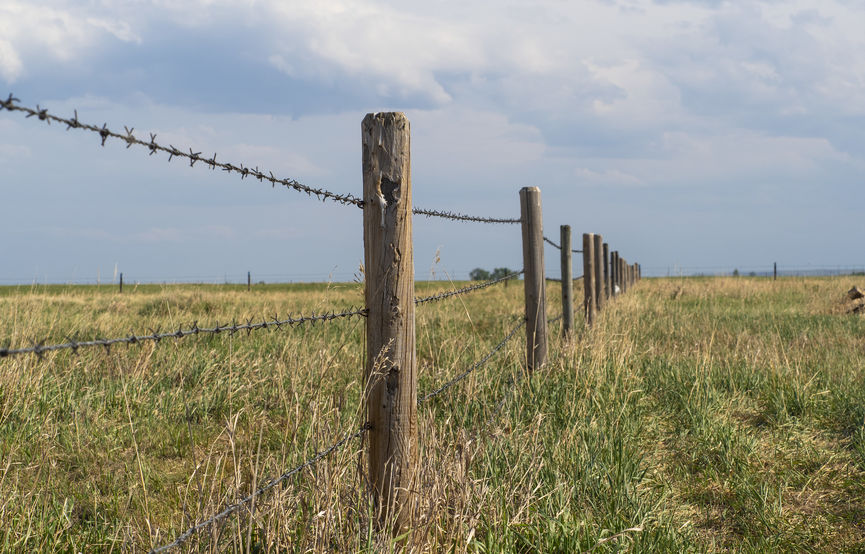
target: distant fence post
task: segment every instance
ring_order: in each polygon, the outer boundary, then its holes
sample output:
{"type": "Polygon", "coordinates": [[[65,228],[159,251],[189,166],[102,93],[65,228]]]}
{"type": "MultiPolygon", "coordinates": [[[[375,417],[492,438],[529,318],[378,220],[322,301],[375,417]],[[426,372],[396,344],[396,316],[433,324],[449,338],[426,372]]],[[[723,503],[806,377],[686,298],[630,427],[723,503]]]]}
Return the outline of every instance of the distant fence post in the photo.
{"type": "Polygon", "coordinates": [[[594,246],[595,284],[596,309],[599,314],[605,307],[605,295],[604,290],[605,274],[605,270],[603,262],[603,237],[599,234],[594,234],[594,246]]]}
{"type": "Polygon", "coordinates": [[[562,332],[563,336],[567,336],[571,333],[574,324],[573,303],[572,253],[571,238],[571,228],[568,224],[560,226],[561,240],[561,263],[562,297],[563,323],[562,332]]]}
{"type": "Polygon", "coordinates": [[[774,262],[773,265],[773,280],[777,280],[777,262],[774,262]]]}
{"type": "Polygon", "coordinates": [[[595,289],[595,270],[594,265],[595,261],[594,250],[594,241],[593,234],[589,233],[583,233],[583,245],[584,289],[584,311],[587,325],[592,326],[596,318],[595,289]]]}
{"type": "MultiPolygon", "coordinates": [[[[617,293],[616,288],[619,284],[618,250],[611,253],[610,267],[611,273],[611,293],[614,297],[617,293]]],[[[619,292],[622,290],[619,286],[619,292]]]]}
{"type": "Polygon", "coordinates": [[[251,272],[248,271],[247,278],[247,290],[250,291],[251,291],[251,272]]]}
{"type": "Polygon", "coordinates": [[[628,289],[627,268],[627,263],[625,258],[620,258],[619,260],[621,275],[621,285],[622,293],[626,293],[628,289]]]}
{"type": "Polygon", "coordinates": [[[410,125],[404,114],[396,112],[366,114],[362,124],[363,208],[364,238],[366,325],[367,354],[364,377],[369,428],[369,479],[374,498],[375,520],[379,530],[392,522],[394,537],[409,526],[409,493],[414,489],[418,457],[415,323],[410,146],[410,125]]]}
{"type": "Polygon", "coordinates": [[[604,273],[605,277],[603,286],[605,297],[608,301],[611,297],[611,285],[612,273],[610,267],[610,258],[609,245],[604,242],[602,246],[603,250],[603,257],[604,273]]]}
{"type": "Polygon", "coordinates": [[[546,363],[547,351],[547,327],[545,301],[545,282],[541,196],[539,187],[524,187],[519,192],[521,209],[525,302],[526,331],[527,347],[526,353],[527,367],[530,372],[546,363]]]}
{"type": "Polygon", "coordinates": [[[120,272],[119,277],[119,293],[122,293],[123,291],[123,274],[124,273],[120,272]]]}

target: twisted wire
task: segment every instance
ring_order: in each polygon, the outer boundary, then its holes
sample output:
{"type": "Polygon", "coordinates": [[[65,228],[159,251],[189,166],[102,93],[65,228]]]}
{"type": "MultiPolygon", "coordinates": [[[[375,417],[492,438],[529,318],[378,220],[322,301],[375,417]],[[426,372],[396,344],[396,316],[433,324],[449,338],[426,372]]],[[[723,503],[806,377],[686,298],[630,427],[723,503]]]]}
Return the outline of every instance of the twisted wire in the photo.
{"type": "MultiPolygon", "coordinates": [[[[547,237],[543,235],[543,240],[552,246],[560,250],[562,249],[562,247],[547,237]]],[[[571,252],[574,253],[580,253],[584,252],[582,250],[572,249],[571,252]]]]}
{"type": "MultiPolygon", "coordinates": [[[[305,185],[294,179],[276,177],[272,172],[265,172],[256,167],[247,167],[243,165],[217,161],[215,152],[212,157],[201,156],[201,152],[194,152],[192,148],[180,149],[170,144],[166,146],[156,142],[156,133],[150,133],[150,141],[141,140],[133,134],[134,128],[124,126],[124,133],[114,132],[105,123],[101,127],[79,121],[76,109],[72,118],[64,118],[51,113],[38,105],[34,108],[16,104],[20,101],[11,94],[4,100],[0,99],[0,110],[16,111],[26,113],[26,118],[35,117],[49,124],[53,121],[67,126],[67,130],[75,128],[92,132],[101,136],[101,145],[105,146],[106,141],[110,138],[124,142],[128,148],[134,145],[142,146],[148,149],[150,155],[160,152],[168,153],[170,163],[174,157],[189,159],[190,166],[194,166],[196,162],[200,162],[214,170],[219,168],[225,171],[239,174],[242,179],[249,177],[269,182],[274,186],[279,185],[315,196],[323,201],[328,200],[347,205],[365,206],[362,199],[350,194],[339,194],[323,189],[305,185]]],[[[473,216],[449,211],[413,208],[414,214],[460,221],[470,221],[474,222],[516,224],[521,223],[521,219],[499,218],[473,216]]]]}
{"type": "MultiPolygon", "coordinates": [[[[549,281],[561,283],[563,281],[559,278],[547,277],[545,277],[545,281],[549,281]]],[[[579,275],[581,276],[571,278],[573,282],[583,278],[583,275],[579,275]]]]}
{"type": "Polygon", "coordinates": [[[472,372],[481,367],[509,341],[521,327],[525,325],[525,319],[523,318],[508,334],[508,335],[485,356],[463,372],[443,385],[427,394],[418,400],[418,405],[440,394],[464,379],[472,372]]]}
{"type": "Polygon", "coordinates": [[[257,497],[306,468],[311,466],[354,439],[360,437],[372,427],[367,422],[358,431],[346,436],[326,449],[320,451],[300,465],[283,473],[279,476],[269,481],[252,493],[239,501],[226,507],[222,511],[208,519],[193,526],[179,536],[172,542],[151,550],[149,554],[156,554],[170,550],[179,546],[186,542],[190,537],[216,522],[222,520],[243,507],[257,497]]]}
{"type": "Polygon", "coordinates": [[[415,298],[415,305],[437,301],[450,297],[486,288],[505,281],[515,278],[524,273],[524,269],[502,277],[479,284],[465,287],[457,290],[439,293],[431,296],[420,298],[415,298]]]}
{"type": "Polygon", "coordinates": [[[187,158],[192,166],[199,161],[213,169],[219,168],[225,171],[239,173],[242,179],[250,176],[259,180],[270,182],[274,187],[278,184],[294,190],[316,196],[323,200],[330,200],[340,203],[362,206],[362,200],[350,194],[338,194],[322,189],[304,185],[293,179],[281,179],[274,176],[272,172],[265,173],[256,168],[216,161],[216,154],[209,158],[201,156],[201,152],[195,152],[190,147],[187,152],[171,145],[165,146],[156,142],[156,134],[150,132],[150,142],[134,137],[134,129],[124,126],[125,134],[112,131],[104,123],[102,127],[81,122],[78,118],[77,109],[71,119],[65,118],[52,114],[38,105],[34,108],[17,105],[18,99],[11,94],[6,100],[0,100],[0,108],[26,113],[27,118],[34,116],[48,124],[52,121],[66,125],[68,130],[74,128],[93,132],[101,136],[101,145],[104,146],[109,137],[125,142],[128,148],[134,145],[143,146],[149,149],[151,155],[160,152],[168,153],[170,162],[174,157],[187,158]]]}
{"type": "Polygon", "coordinates": [[[519,219],[483,217],[469,215],[453,212],[437,210],[431,210],[419,208],[414,208],[412,213],[419,215],[424,215],[428,217],[436,217],[460,221],[466,221],[486,223],[515,224],[519,224],[523,221],[519,219]]]}
{"type": "Polygon", "coordinates": [[[103,347],[108,351],[111,346],[118,344],[139,344],[143,342],[150,341],[157,343],[164,339],[172,338],[177,339],[192,335],[205,334],[218,334],[226,331],[231,335],[241,331],[246,331],[248,336],[255,329],[281,328],[284,324],[290,327],[300,324],[332,321],[336,319],[367,315],[367,308],[338,312],[331,312],[317,315],[294,317],[290,316],[286,319],[280,319],[276,314],[272,320],[265,320],[257,322],[248,321],[242,324],[233,323],[224,325],[217,324],[211,328],[199,327],[197,322],[187,329],[180,327],[175,331],[161,332],[152,330],[150,335],[139,335],[133,334],[123,337],[85,341],[77,341],[67,336],[69,342],[49,345],[38,343],[30,347],[16,349],[0,348],[0,358],[26,354],[35,354],[41,358],[45,353],[58,350],[71,349],[76,354],[78,349],[97,346],[103,347]]]}

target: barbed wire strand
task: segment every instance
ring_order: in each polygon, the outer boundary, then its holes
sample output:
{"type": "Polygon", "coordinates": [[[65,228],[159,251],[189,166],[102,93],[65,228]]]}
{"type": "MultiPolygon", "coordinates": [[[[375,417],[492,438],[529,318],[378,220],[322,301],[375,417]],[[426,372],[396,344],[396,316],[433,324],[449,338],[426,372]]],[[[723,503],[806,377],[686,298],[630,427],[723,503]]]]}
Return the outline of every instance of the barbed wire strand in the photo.
{"type": "Polygon", "coordinates": [[[111,346],[118,344],[130,345],[150,341],[157,343],[164,339],[180,339],[191,335],[206,334],[218,334],[225,332],[233,335],[241,331],[246,331],[248,336],[253,330],[273,328],[280,328],[285,325],[292,327],[300,324],[332,321],[341,318],[350,318],[354,316],[366,316],[368,312],[366,308],[361,309],[351,309],[341,312],[328,312],[316,315],[293,317],[281,320],[276,314],[273,319],[256,322],[249,320],[245,323],[241,324],[236,323],[221,325],[217,322],[214,327],[199,327],[197,322],[185,329],[181,326],[176,331],[162,332],[152,330],[150,335],[137,335],[133,333],[128,336],[108,339],[97,339],[86,341],[77,341],[67,336],[69,342],[49,345],[38,343],[30,347],[16,349],[0,348],[0,358],[8,357],[25,354],[35,354],[40,358],[47,352],[70,349],[77,354],[78,349],[99,346],[109,350],[111,346]]]}
{"type": "Polygon", "coordinates": [[[506,345],[519,329],[526,324],[524,317],[508,334],[504,339],[491,350],[488,354],[457,376],[438,388],[427,394],[418,400],[418,404],[422,403],[437,396],[467,377],[471,373],[482,366],[494,355],[506,345]]]}
{"type": "MultiPolygon", "coordinates": [[[[76,109],[72,118],[65,118],[51,113],[38,105],[34,108],[16,104],[21,101],[10,94],[5,101],[0,98],[0,110],[16,111],[26,113],[26,118],[35,117],[49,124],[53,121],[67,126],[67,131],[74,128],[92,132],[100,135],[103,148],[109,138],[120,140],[129,148],[133,145],[143,146],[148,149],[150,156],[160,151],[169,155],[168,162],[172,161],[175,157],[188,159],[191,167],[200,162],[214,170],[218,167],[224,171],[240,174],[242,180],[247,177],[269,182],[273,187],[277,185],[315,196],[323,201],[328,200],[347,205],[364,206],[364,200],[351,194],[341,194],[303,184],[294,179],[276,177],[271,171],[265,172],[256,167],[248,167],[243,165],[217,161],[217,153],[210,157],[203,156],[191,148],[180,149],[170,144],[166,146],[157,142],[155,133],[150,133],[150,141],[141,140],[133,134],[134,128],[124,126],[124,133],[113,131],[104,123],[101,127],[79,121],[76,109]]],[[[413,208],[414,214],[460,221],[515,224],[521,223],[521,219],[482,217],[441,210],[413,208]]]]}
{"type": "Polygon", "coordinates": [[[222,520],[243,507],[257,497],[306,468],[311,466],[354,439],[360,437],[372,427],[369,423],[365,423],[358,431],[344,437],[340,440],[324,450],[320,451],[300,465],[283,473],[279,476],[269,481],[260,487],[254,492],[237,502],[227,506],[220,512],[210,518],[195,525],[180,535],[172,542],[151,550],[149,554],[156,554],[170,550],[179,546],[186,542],[190,537],[216,522],[222,520]]]}
{"type": "MultiPolygon", "coordinates": [[[[560,283],[563,281],[559,278],[549,277],[545,277],[545,280],[554,282],[558,282],[560,283]]],[[[584,275],[579,275],[581,276],[574,277],[573,276],[572,281],[576,281],[582,279],[584,275]]]]}
{"type": "Polygon", "coordinates": [[[468,221],[485,223],[518,224],[522,223],[521,219],[483,217],[473,216],[453,212],[436,210],[431,210],[419,208],[413,208],[413,213],[417,215],[424,215],[428,217],[436,217],[460,221],[468,221]]]}
{"type": "Polygon", "coordinates": [[[479,284],[467,286],[457,290],[439,293],[431,296],[420,298],[415,298],[415,305],[437,301],[454,296],[463,294],[486,288],[505,281],[513,279],[524,273],[524,269],[502,277],[479,284]]]}
{"type": "MultiPolygon", "coordinates": [[[[554,247],[560,250],[562,249],[562,247],[547,237],[543,235],[543,240],[554,247]]],[[[584,251],[582,250],[572,249],[571,252],[574,253],[581,253],[584,251]]]]}

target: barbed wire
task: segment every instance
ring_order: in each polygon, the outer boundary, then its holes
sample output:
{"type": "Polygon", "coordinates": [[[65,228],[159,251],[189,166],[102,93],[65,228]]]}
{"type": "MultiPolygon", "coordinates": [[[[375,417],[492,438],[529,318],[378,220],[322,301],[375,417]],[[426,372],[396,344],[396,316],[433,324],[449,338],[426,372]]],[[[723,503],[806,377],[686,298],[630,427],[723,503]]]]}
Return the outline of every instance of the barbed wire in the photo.
{"type": "Polygon", "coordinates": [[[81,122],[78,118],[77,109],[71,119],[52,114],[38,105],[34,108],[17,105],[18,99],[11,94],[6,100],[0,100],[0,106],[10,111],[18,111],[26,113],[27,118],[34,116],[48,124],[52,121],[66,125],[68,130],[75,128],[93,132],[101,136],[101,145],[104,146],[108,138],[114,138],[126,143],[127,148],[136,145],[146,147],[152,155],[158,152],[168,153],[169,161],[176,157],[188,159],[192,167],[197,162],[201,162],[213,169],[219,168],[225,171],[237,173],[243,178],[250,177],[263,181],[269,181],[274,187],[278,184],[294,190],[316,196],[323,200],[331,200],[342,204],[363,206],[362,200],[350,194],[337,194],[324,189],[307,186],[293,179],[281,179],[274,176],[272,172],[265,173],[257,168],[246,167],[242,164],[235,164],[216,161],[216,154],[208,158],[190,148],[187,152],[172,145],[165,146],[156,142],[156,133],[150,133],[150,142],[134,137],[134,129],[124,126],[125,134],[113,131],[104,123],[102,127],[81,122]]]}
{"type": "Polygon", "coordinates": [[[191,527],[172,542],[151,550],[149,554],[156,554],[170,550],[181,545],[194,535],[209,526],[227,517],[240,509],[257,497],[306,468],[311,466],[354,439],[360,437],[370,429],[371,425],[368,421],[358,431],[346,436],[326,449],[319,452],[298,466],[285,472],[279,476],[269,481],[255,491],[239,501],[226,507],[220,512],[210,518],[191,527]]]}
{"type": "Polygon", "coordinates": [[[236,323],[221,325],[217,323],[212,327],[199,327],[197,322],[185,329],[181,326],[175,331],[163,332],[151,329],[151,334],[145,335],[130,334],[124,337],[105,339],[97,339],[86,341],[77,341],[70,337],[66,337],[69,342],[49,345],[38,343],[30,347],[16,349],[0,348],[0,358],[8,357],[25,354],[35,354],[40,358],[47,352],[70,349],[75,353],[81,348],[100,346],[109,351],[111,346],[118,344],[130,345],[150,341],[157,343],[164,339],[172,338],[177,339],[192,335],[205,334],[218,334],[226,332],[232,335],[245,330],[248,336],[255,329],[280,328],[285,325],[291,327],[300,324],[332,321],[341,318],[350,318],[354,316],[366,316],[369,311],[365,308],[360,309],[351,309],[341,312],[327,312],[323,314],[294,317],[290,316],[286,319],[280,319],[276,314],[272,320],[263,320],[255,323],[250,319],[246,323],[240,324],[236,323]]]}
{"type": "MultiPolygon", "coordinates": [[[[276,177],[271,171],[265,172],[256,167],[248,167],[243,165],[217,161],[215,152],[212,157],[203,156],[191,148],[180,149],[170,144],[166,146],[156,142],[156,133],[150,133],[150,141],[141,140],[133,134],[134,128],[124,126],[124,133],[113,131],[104,123],[101,127],[79,121],[76,109],[72,118],[65,118],[51,113],[38,105],[34,108],[16,104],[21,101],[10,93],[6,100],[0,99],[0,110],[16,111],[26,113],[26,118],[35,117],[49,124],[53,121],[67,126],[67,131],[74,128],[92,132],[100,135],[103,148],[109,138],[120,140],[129,148],[133,145],[143,146],[148,149],[150,156],[160,151],[168,154],[168,162],[172,161],[175,157],[187,159],[192,167],[199,161],[213,170],[219,168],[225,171],[239,174],[242,179],[249,177],[270,183],[274,187],[278,184],[297,191],[313,195],[322,200],[328,200],[347,205],[364,206],[364,200],[351,194],[340,194],[302,184],[294,179],[276,177]]],[[[482,217],[441,210],[413,208],[414,214],[460,221],[514,224],[521,223],[521,219],[482,217]]]]}
{"type": "Polygon", "coordinates": [[[440,387],[427,394],[418,400],[418,405],[440,394],[465,378],[471,373],[482,366],[507,343],[526,322],[524,317],[508,334],[502,341],[498,344],[486,355],[466,370],[440,387]]]}
{"type": "MultiPolygon", "coordinates": [[[[559,278],[547,277],[545,277],[545,281],[549,281],[561,283],[563,281],[559,278]]],[[[579,275],[581,276],[571,278],[573,282],[583,278],[583,275],[579,275]]]]}
{"type": "MultiPolygon", "coordinates": [[[[543,235],[543,240],[554,247],[560,250],[562,249],[562,247],[547,237],[543,235]]],[[[580,253],[584,252],[582,250],[572,249],[571,252],[574,253],[580,253]]]]}
{"type": "Polygon", "coordinates": [[[467,286],[463,288],[452,291],[439,293],[431,296],[420,298],[415,298],[415,305],[437,301],[450,297],[486,288],[505,281],[515,278],[524,273],[524,269],[516,272],[507,275],[503,277],[488,281],[480,284],[467,286]]]}
{"type": "Polygon", "coordinates": [[[485,223],[518,224],[522,223],[522,219],[499,218],[472,216],[454,212],[435,210],[431,210],[419,208],[413,208],[413,213],[419,215],[424,215],[428,217],[436,217],[460,221],[468,221],[485,223]]]}

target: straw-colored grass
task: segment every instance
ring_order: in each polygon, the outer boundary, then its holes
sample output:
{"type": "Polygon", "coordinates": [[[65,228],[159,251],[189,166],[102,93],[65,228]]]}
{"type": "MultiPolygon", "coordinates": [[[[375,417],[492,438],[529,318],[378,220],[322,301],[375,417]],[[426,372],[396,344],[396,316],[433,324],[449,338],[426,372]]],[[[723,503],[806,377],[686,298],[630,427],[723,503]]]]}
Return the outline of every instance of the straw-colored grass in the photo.
{"type": "MultiPolygon", "coordinates": [[[[592,331],[579,326],[572,340],[563,342],[553,324],[549,364],[528,378],[522,372],[525,341],[522,334],[468,379],[420,407],[420,476],[414,488],[413,527],[402,546],[416,552],[737,551],[863,551],[865,541],[865,318],[846,314],[843,299],[851,278],[781,279],[650,279],[610,304],[592,331]]],[[[0,359],[0,552],[146,551],[167,541],[362,425],[363,320],[355,318],[330,323],[111,348],[0,359]]],[[[361,287],[354,284],[242,288],[223,286],[128,287],[122,295],[107,287],[0,288],[0,345],[25,346],[42,339],[49,343],[176,327],[362,305],[361,287]]],[[[361,441],[356,440],[257,499],[253,511],[243,510],[186,543],[179,551],[278,552],[379,552],[397,548],[392,540],[373,531],[361,441]]],[[[514,282],[417,308],[420,394],[462,371],[498,343],[520,318],[523,284],[514,282]]],[[[548,285],[549,315],[558,315],[559,285],[548,285]]],[[[444,289],[447,283],[419,284],[419,294],[444,289]]]]}

